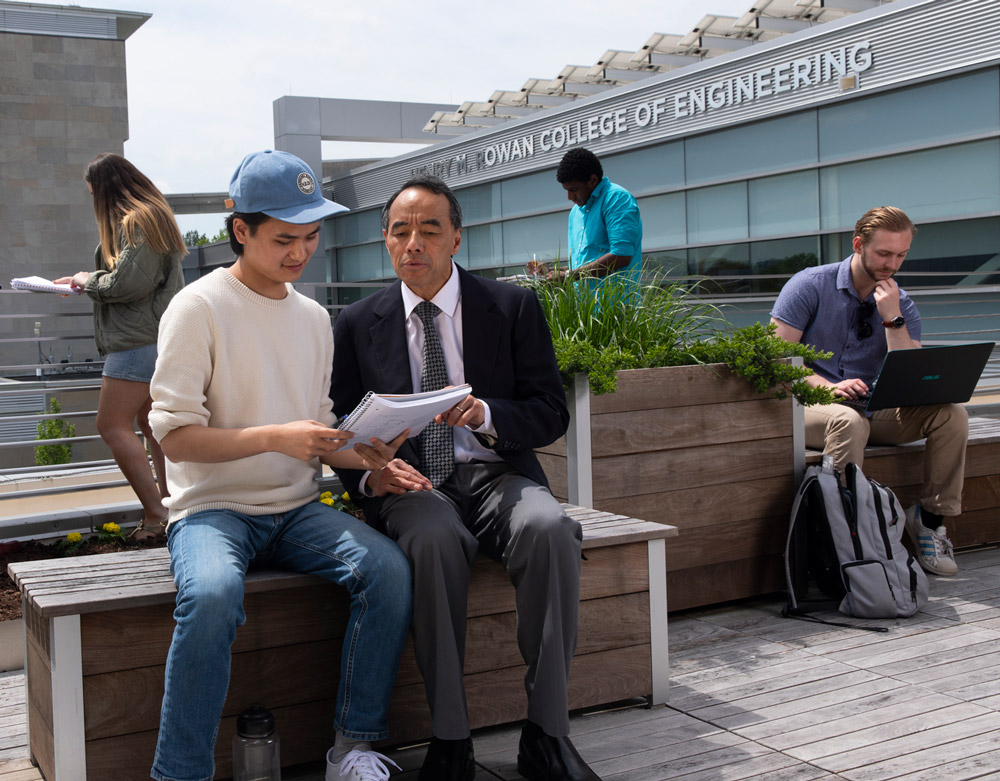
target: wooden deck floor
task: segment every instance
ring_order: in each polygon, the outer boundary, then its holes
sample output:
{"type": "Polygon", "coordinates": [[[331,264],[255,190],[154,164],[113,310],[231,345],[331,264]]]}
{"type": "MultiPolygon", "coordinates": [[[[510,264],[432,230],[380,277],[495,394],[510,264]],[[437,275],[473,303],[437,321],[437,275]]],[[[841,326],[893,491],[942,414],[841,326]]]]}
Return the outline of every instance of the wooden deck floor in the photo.
{"type": "MultiPolygon", "coordinates": [[[[932,578],[930,604],[913,618],[871,623],[891,628],[883,634],[780,618],[779,600],[761,600],[678,615],[670,620],[671,703],[667,708],[628,707],[601,713],[573,716],[572,728],[575,744],[603,779],[621,781],[773,779],[875,781],[881,779],[1000,779],[1000,549],[988,549],[958,555],[960,572],[954,579],[932,578]]],[[[41,778],[25,759],[22,679],[17,673],[0,676],[0,781],[32,781],[41,778]]],[[[515,766],[518,729],[512,727],[478,731],[475,736],[478,779],[519,779],[515,766]]],[[[419,747],[390,753],[406,772],[392,776],[400,781],[414,781],[424,750],[419,747]]],[[[322,781],[323,768],[302,768],[284,774],[285,781],[322,781]]]]}

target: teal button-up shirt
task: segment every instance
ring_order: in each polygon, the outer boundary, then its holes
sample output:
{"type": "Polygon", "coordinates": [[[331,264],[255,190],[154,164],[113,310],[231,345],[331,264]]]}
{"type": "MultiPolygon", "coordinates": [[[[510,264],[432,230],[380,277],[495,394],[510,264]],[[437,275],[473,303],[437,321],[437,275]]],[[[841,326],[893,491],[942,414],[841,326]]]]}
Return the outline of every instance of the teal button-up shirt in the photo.
{"type": "MultiPolygon", "coordinates": [[[[595,189],[584,206],[572,206],[568,221],[568,246],[570,255],[569,268],[574,269],[598,259],[607,253],[632,257],[631,262],[617,273],[627,274],[638,283],[641,269],[642,224],[636,200],[628,191],[604,177],[595,189]]],[[[591,280],[591,286],[595,285],[598,280],[591,280]]]]}

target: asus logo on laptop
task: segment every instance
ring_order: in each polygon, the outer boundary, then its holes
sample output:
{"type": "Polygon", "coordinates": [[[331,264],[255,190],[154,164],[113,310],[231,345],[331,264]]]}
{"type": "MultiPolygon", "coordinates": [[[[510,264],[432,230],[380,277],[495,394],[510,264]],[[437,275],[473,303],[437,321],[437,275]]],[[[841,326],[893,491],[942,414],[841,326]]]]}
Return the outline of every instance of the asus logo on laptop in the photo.
{"type": "Polygon", "coordinates": [[[941,379],[939,374],[937,375],[929,375],[922,377],[922,381],[933,380],[937,380],[941,379]]]}

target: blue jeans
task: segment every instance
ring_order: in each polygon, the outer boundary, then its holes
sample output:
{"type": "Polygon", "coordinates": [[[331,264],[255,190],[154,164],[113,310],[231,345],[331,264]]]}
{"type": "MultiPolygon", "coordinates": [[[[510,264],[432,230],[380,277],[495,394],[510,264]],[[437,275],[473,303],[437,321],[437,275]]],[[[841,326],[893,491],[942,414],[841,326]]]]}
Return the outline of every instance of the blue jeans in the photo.
{"type": "Polygon", "coordinates": [[[344,639],[334,727],[348,737],[364,741],[387,738],[387,714],[410,617],[411,581],[408,560],[395,543],[356,519],[316,501],[281,515],[251,516],[230,510],[206,510],[171,523],[168,542],[171,556],[171,570],[178,590],[174,615],[176,624],[167,660],[159,734],[151,777],[160,781],[203,781],[214,776],[214,748],[230,677],[231,648],[237,628],[246,622],[243,606],[244,576],[251,563],[278,569],[314,573],[344,586],[351,594],[351,609],[344,639]]]}

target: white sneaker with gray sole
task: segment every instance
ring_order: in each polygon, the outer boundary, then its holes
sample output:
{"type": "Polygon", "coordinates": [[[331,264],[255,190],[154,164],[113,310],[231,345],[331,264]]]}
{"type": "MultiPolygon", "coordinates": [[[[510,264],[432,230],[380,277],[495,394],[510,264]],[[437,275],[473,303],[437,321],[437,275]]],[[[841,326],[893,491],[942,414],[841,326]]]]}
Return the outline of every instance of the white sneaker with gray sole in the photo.
{"type": "Polygon", "coordinates": [[[947,535],[947,529],[943,526],[938,526],[935,531],[923,526],[921,508],[918,503],[905,510],[905,524],[907,532],[917,551],[917,558],[923,568],[927,571],[940,576],[951,576],[957,574],[958,568],[954,559],[953,546],[947,535]]]}

